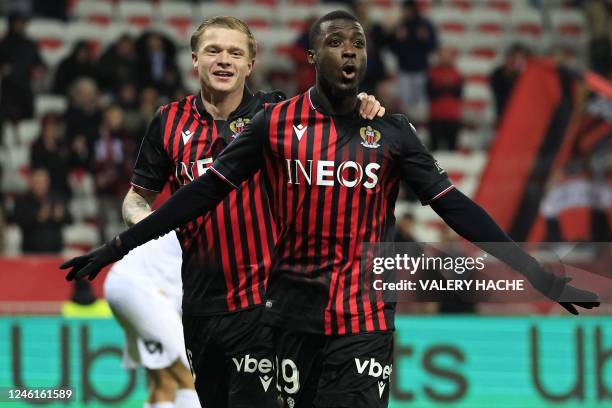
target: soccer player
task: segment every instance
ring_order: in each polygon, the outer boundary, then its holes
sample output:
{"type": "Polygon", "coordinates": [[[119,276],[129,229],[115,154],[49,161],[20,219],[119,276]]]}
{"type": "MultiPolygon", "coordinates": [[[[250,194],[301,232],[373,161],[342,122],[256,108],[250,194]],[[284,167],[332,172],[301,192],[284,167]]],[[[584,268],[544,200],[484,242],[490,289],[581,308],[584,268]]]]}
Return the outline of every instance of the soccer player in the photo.
{"type": "Polygon", "coordinates": [[[390,374],[392,367],[394,304],[382,301],[379,294],[364,290],[366,277],[359,268],[363,243],[388,241],[399,182],[403,180],[459,234],[472,242],[507,242],[503,252],[490,245],[485,248],[524,275],[540,291],[556,299],[561,292],[568,310],[577,314],[574,304],[589,308],[598,306],[596,295],[570,286],[567,281],[546,271],[508,237],[482,209],[454,187],[447,176],[419,141],[413,128],[403,115],[389,115],[367,122],[356,115],[358,85],[363,76],[367,57],[364,30],[354,16],[338,10],[322,17],[311,26],[309,59],[316,68],[317,82],[310,90],[287,101],[267,106],[255,116],[242,134],[219,155],[208,172],[179,191],[156,212],[98,249],[62,264],[62,269],[71,268],[67,280],[87,276],[92,280],[103,266],[119,259],[131,249],[191,219],[208,213],[220,200],[260,170],[278,229],[278,242],[268,283],[263,322],[275,328],[278,380],[286,405],[290,407],[385,407],[388,403],[390,374]]]}
{"type": "Polygon", "coordinates": [[[182,284],[180,275],[181,261],[181,248],[174,231],[173,231],[136,249],[113,265],[104,283],[104,294],[115,316],[125,333],[124,365],[128,368],[145,367],[149,386],[149,392],[145,408],[199,408],[200,404],[196,393],[185,350],[181,320],[181,308],[182,284]]]}
{"type": "MultiPolygon", "coordinates": [[[[276,231],[260,178],[256,176],[227,197],[212,213],[181,226],[178,233],[183,252],[182,274],[183,284],[182,319],[188,356],[194,372],[196,389],[204,407],[265,407],[276,406],[273,341],[270,330],[259,324],[276,231]]],[[[133,225],[151,214],[150,206],[168,179],[173,192],[205,173],[215,157],[241,132],[264,103],[281,101],[286,98],[279,92],[251,94],[244,84],[255,63],[256,42],[248,27],[240,20],[230,17],[214,17],[204,21],[191,36],[192,64],[199,74],[201,93],[161,107],[151,122],[143,140],[135,167],[131,188],[124,200],[123,215],[128,225],[133,225]]],[[[371,118],[376,114],[384,114],[384,109],[371,97],[363,95],[362,114],[371,118]]],[[[141,257],[155,263],[161,254],[153,247],[141,257]]],[[[156,306],[150,312],[155,314],[156,306]]]]}

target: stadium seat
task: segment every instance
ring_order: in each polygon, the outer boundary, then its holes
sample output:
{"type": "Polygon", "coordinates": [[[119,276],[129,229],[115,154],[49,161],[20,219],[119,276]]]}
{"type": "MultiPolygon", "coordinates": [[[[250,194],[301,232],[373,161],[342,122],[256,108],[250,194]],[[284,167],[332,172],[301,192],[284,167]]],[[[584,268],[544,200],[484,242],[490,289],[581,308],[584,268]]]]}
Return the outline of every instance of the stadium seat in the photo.
{"type": "Polygon", "coordinates": [[[75,222],[87,221],[95,219],[98,213],[98,202],[95,197],[76,197],[72,199],[69,203],[69,209],[72,216],[75,222]]]}
{"type": "Polygon", "coordinates": [[[118,17],[125,21],[130,25],[136,26],[142,28],[147,28],[152,24],[154,16],[154,8],[152,3],[147,1],[133,0],[128,1],[122,1],[118,3],[118,17]]]}
{"type": "Polygon", "coordinates": [[[7,224],[4,229],[4,242],[3,255],[11,257],[21,255],[22,232],[18,226],[13,224],[7,224]]]}
{"type": "Polygon", "coordinates": [[[59,113],[64,113],[67,107],[68,102],[66,97],[58,95],[53,95],[43,94],[36,96],[34,101],[36,116],[39,117],[43,115],[48,112],[59,113]]]}
{"type": "Polygon", "coordinates": [[[457,9],[463,12],[468,12],[474,9],[475,3],[473,0],[447,0],[447,6],[457,9]]]}
{"type": "Polygon", "coordinates": [[[511,11],[516,0],[515,1],[507,0],[481,0],[483,1],[482,5],[489,9],[495,10],[501,13],[506,14],[511,11]]]}
{"type": "Polygon", "coordinates": [[[514,8],[509,17],[510,25],[514,36],[520,39],[528,40],[541,38],[542,30],[542,17],[540,13],[537,9],[524,7],[514,7],[514,8]]]}
{"type": "Polygon", "coordinates": [[[551,10],[550,16],[553,29],[556,35],[568,38],[581,39],[586,33],[586,17],[582,11],[574,9],[564,9],[560,8],[551,10]]]}
{"type": "Polygon", "coordinates": [[[464,87],[463,118],[466,123],[491,124],[494,119],[493,99],[491,91],[487,84],[469,83],[464,87]]]}
{"type": "Polygon", "coordinates": [[[488,83],[488,77],[494,68],[495,65],[493,60],[487,59],[474,58],[470,56],[460,55],[457,60],[457,65],[466,82],[475,82],[488,83]]]}
{"type": "Polygon", "coordinates": [[[469,19],[472,29],[483,34],[493,34],[502,35],[506,29],[506,17],[498,11],[494,9],[478,9],[469,14],[469,19]]]}
{"type": "Polygon", "coordinates": [[[251,29],[262,30],[272,27],[275,23],[275,13],[270,7],[264,6],[253,7],[252,5],[246,4],[243,4],[233,7],[231,15],[244,21],[251,29]]]}
{"type": "Polygon", "coordinates": [[[159,15],[164,26],[168,26],[180,36],[178,37],[188,37],[191,32],[192,27],[194,23],[194,6],[190,3],[186,1],[162,1],[159,5],[159,15]]]}
{"type": "Polygon", "coordinates": [[[80,20],[99,25],[106,25],[111,22],[113,15],[113,5],[111,1],[89,0],[78,0],[72,14],[79,20],[80,20]]]}
{"type": "Polygon", "coordinates": [[[234,7],[231,4],[215,2],[217,3],[207,2],[201,2],[199,8],[199,19],[202,20],[206,18],[214,16],[231,15],[234,7]]]}
{"type": "Polygon", "coordinates": [[[465,48],[472,57],[488,60],[495,60],[500,53],[504,51],[506,47],[507,37],[499,34],[490,34],[486,35],[482,33],[473,33],[465,38],[465,48]]]}
{"type": "Polygon", "coordinates": [[[65,23],[56,20],[44,19],[32,19],[27,26],[26,31],[27,35],[37,42],[39,46],[43,50],[51,50],[60,48],[67,40],[66,36],[65,23]]]}
{"type": "Polygon", "coordinates": [[[306,29],[305,22],[309,18],[317,15],[315,8],[304,5],[290,5],[280,4],[277,12],[278,22],[282,27],[295,31],[299,31],[306,29]]]}
{"type": "Polygon", "coordinates": [[[68,179],[69,185],[74,197],[77,198],[95,198],[95,183],[92,175],[84,170],[75,170],[70,173],[68,179]]]}
{"type": "Polygon", "coordinates": [[[35,141],[38,137],[40,133],[41,128],[40,123],[38,119],[32,119],[30,120],[22,120],[17,126],[17,136],[19,141],[25,145],[29,145],[35,141]]]}
{"type": "Polygon", "coordinates": [[[429,12],[429,16],[433,23],[438,27],[439,31],[443,34],[465,33],[469,28],[468,24],[470,15],[472,13],[457,8],[449,7],[443,6],[445,7],[438,7],[432,8],[429,12]]]}
{"type": "Polygon", "coordinates": [[[99,233],[97,228],[86,223],[74,223],[63,228],[62,232],[65,245],[70,246],[87,247],[91,248],[99,245],[100,241],[99,233]]]}
{"type": "Polygon", "coordinates": [[[40,49],[41,56],[46,65],[50,68],[54,68],[65,58],[69,55],[72,49],[73,44],[68,42],[64,42],[61,46],[54,48],[44,48],[40,49]]]}

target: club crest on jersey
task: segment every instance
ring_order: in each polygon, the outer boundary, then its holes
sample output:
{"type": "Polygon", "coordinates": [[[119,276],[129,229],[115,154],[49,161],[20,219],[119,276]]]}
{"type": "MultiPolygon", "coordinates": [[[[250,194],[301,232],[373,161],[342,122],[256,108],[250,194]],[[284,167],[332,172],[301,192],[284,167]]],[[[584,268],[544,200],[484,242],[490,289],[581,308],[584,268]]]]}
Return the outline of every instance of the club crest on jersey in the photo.
{"type": "Polygon", "coordinates": [[[377,143],[381,138],[381,133],[377,130],[374,129],[370,126],[360,128],[360,135],[362,139],[361,145],[368,148],[377,148],[381,145],[377,143]]]}
{"type": "Polygon", "coordinates": [[[230,129],[233,133],[233,138],[235,138],[243,131],[245,126],[249,123],[250,123],[250,119],[248,118],[239,118],[234,121],[230,123],[230,129]]]}

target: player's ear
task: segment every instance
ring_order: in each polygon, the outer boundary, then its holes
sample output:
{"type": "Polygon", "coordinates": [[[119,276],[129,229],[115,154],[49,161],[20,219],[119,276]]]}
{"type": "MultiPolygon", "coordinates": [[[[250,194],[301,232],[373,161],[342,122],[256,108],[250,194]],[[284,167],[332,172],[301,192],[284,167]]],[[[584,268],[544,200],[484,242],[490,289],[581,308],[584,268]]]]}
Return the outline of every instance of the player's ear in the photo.
{"type": "Polygon", "coordinates": [[[251,73],[254,67],[255,63],[255,58],[252,58],[249,62],[247,66],[247,71],[246,76],[248,77],[251,73]]]}
{"type": "Polygon", "coordinates": [[[309,49],[311,50],[307,50],[307,59],[309,63],[309,64],[314,65],[316,61],[316,57],[314,51],[315,50],[309,49]]]}
{"type": "Polygon", "coordinates": [[[198,67],[198,57],[196,53],[194,52],[191,53],[192,60],[192,64],[195,70],[197,71],[198,67]]]}

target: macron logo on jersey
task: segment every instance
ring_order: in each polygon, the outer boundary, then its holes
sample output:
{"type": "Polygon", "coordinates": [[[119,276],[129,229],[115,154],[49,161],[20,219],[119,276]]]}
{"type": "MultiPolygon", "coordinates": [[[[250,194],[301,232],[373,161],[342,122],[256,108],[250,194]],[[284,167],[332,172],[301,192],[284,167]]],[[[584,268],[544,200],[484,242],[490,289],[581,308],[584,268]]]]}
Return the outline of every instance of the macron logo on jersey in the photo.
{"type": "Polygon", "coordinates": [[[299,126],[295,126],[294,124],[293,128],[298,139],[298,141],[301,141],[301,139],[303,136],[307,128],[308,127],[301,124],[297,125],[299,126]]]}
{"type": "Polygon", "coordinates": [[[267,392],[273,378],[272,374],[274,367],[273,363],[271,360],[263,358],[259,360],[255,359],[248,354],[239,359],[234,357],[232,360],[236,366],[236,370],[238,373],[242,372],[251,374],[255,373],[258,374],[264,391],[267,392]]]}
{"type": "Polygon", "coordinates": [[[184,145],[187,144],[190,139],[193,135],[193,133],[189,130],[188,129],[181,132],[183,143],[184,145]]]}
{"type": "Polygon", "coordinates": [[[360,360],[359,358],[355,358],[356,369],[359,375],[368,375],[374,378],[380,379],[378,382],[379,393],[379,397],[382,398],[386,384],[385,380],[388,380],[391,374],[392,370],[392,365],[384,365],[378,362],[373,358],[368,359],[370,360],[360,360]]]}

